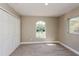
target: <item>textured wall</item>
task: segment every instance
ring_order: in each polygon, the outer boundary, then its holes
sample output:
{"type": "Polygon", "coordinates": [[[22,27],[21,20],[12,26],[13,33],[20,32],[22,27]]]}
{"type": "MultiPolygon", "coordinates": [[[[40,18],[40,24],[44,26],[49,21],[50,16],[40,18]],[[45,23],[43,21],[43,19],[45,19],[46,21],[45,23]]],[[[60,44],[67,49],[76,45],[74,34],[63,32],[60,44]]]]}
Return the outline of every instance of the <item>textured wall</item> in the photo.
{"type": "Polygon", "coordinates": [[[58,26],[57,28],[58,24],[58,19],[57,18],[49,17],[22,17],[22,40],[20,41],[25,42],[33,42],[46,41],[50,41],[57,40],[57,34],[58,26]],[[46,22],[46,34],[47,38],[42,40],[40,39],[36,39],[35,34],[36,36],[35,29],[36,31],[35,26],[35,25],[37,21],[42,21],[46,22]]]}
{"type": "Polygon", "coordinates": [[[79,34],[72,34],[68,33],[68,18],[75,17],[75,16],[79,16],[79,8],[75,9],[61,17],[60,18],[60,23],[59,30],[60,28],[59,33],[59,40],[65,44],[78,51],[79,51],[79,34]]]}

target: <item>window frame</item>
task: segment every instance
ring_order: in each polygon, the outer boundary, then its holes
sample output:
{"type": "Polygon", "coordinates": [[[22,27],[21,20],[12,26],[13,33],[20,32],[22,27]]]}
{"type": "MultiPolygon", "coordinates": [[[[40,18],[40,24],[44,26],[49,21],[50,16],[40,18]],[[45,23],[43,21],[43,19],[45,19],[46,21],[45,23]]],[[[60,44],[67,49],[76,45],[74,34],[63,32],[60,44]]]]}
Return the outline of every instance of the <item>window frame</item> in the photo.
{"type": "Polygon", "coordinates": [[[36,37],[36,33],[37,25],[36,23],[39,22],[41,22],[39,21],[44,22],[45,24],[45,33],[47,32],[46,28],[46,22],[44,21],[41,21],[42,20],[38,21],[35,23],[35,36],[37,39],[46,39],[47,37],[46,36],[48,35],[45,34],[45,38],[40,38],[36,37]]]}
{"type": "Polygon", "coordinates": [[[70,34],[79,35],[79,33],[75,32],[71,33],[70,30],[70,20],[74,18],[78,18],[79,16],[75,16],[75,17],[68,18],[68,33],[70,34]]]}

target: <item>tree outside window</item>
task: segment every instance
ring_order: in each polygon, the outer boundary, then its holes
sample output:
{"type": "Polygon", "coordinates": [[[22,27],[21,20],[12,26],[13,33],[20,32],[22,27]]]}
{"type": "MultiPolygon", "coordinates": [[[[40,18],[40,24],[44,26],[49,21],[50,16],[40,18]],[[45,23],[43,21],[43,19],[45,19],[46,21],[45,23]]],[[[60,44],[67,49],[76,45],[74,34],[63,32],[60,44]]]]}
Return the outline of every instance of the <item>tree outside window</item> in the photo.
{"type": "Polygon", "coordinates": [[[46,38],[46,26],[45,22],[41,21],[38,21],[36,24],[36,38],[46,38]]]}

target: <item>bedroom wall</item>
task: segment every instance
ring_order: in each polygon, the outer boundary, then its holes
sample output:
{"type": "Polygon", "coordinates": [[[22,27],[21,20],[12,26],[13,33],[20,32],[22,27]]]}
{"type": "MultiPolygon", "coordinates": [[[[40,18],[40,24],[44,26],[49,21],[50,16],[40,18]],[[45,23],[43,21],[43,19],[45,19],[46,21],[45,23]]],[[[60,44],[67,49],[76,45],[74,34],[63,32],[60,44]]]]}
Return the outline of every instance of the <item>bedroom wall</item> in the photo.
{"type": "Polygon", "coordinates": [[[79,52],[79,35],[77,34],[70,34],[68,31],[68,18],[73,18],[71,17],[79,16],[79,8],[77,8],[73,10],[64,15],[60,17],[59,22],[60,20],[59,31],[59,41],[60,41],[72,48],[79,52]]]}
{"type": "Polygon", "coordinates": [[[58,31],[58,19],[57,18],[49,17],[39,17],[27,16],[28,17],[24,16],[20,19],[22,19],[22,38],[21,42],[40,42],[49,41],[53,41],[57,40],[57,36],[58,32],[57,29],[58,31]],[[36,31],[35,26],[35,25],[37,21],[42,21],[46,22],[46,34],[47,38],[45,39],[36,39],[36,35],[35,37],[36,34],[35,29],[36,31]]]}

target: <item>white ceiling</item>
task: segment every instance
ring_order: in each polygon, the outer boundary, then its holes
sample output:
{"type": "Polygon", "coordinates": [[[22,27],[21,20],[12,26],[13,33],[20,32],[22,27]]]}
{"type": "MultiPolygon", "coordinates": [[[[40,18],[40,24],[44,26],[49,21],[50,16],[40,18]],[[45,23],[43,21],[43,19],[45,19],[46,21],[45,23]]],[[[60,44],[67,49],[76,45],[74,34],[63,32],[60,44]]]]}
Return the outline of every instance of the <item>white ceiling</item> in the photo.
{"type": "Polygon", "coordinates": [[[21,15],[24,16],[50,16],[57,17],[62,15],[72,10],[73,9],[78,7],[79,5],[78,3],[50,3],[47,5],[46,5],[43,3],[10,3],[9,5],[17,12],[21,15]]]}

